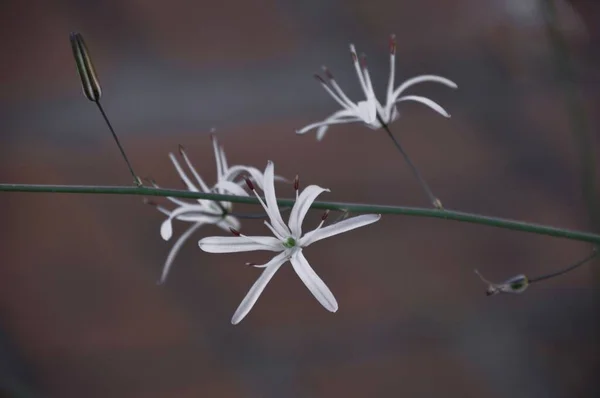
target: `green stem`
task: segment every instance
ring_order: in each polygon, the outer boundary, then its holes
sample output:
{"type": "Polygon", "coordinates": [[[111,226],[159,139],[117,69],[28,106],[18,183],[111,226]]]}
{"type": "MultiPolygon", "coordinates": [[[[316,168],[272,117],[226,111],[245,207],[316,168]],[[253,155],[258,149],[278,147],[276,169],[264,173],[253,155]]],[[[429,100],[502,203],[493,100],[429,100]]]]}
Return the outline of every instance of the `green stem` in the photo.
{"type": "MultiPolygon", "coordinates": [[[[357,213],[371,213],[401,215],[442,219],[484,225],[500,228],[593,243],[600,244],[600,235],[589,233],[523,222],[456,211],[381,205],[358,204],[339,202],[325,202],[315,201],[310,208],[316,209],[342,211],[357,213]]],[[[0,184],[0,192],[29,192],[87,194],[106,194],[175,197],[193,199],[205,199],[219,201],[227,201],[235,203],[259,204],[258,199],[254,197],[244,197],[240,196],[195,192],[184,190],[161,189],[149,187],[101,186],[55,185],[5,184],[0,184]]],[[[291,199],[277,199],[279,206],[284,207],[292,207],[295,201],[291,199]]]]}

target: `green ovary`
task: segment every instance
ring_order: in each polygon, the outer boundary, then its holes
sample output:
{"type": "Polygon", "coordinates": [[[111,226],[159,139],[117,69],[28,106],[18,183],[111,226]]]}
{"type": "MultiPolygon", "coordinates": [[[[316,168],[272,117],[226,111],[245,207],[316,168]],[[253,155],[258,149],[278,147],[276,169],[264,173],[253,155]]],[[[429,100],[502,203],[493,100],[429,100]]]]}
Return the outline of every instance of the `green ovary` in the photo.
{"type": "Polygon", "coordinates": [[[296,246],[296,241],[294,238],[290,237],[288,237],[283,243],[284,247],[288,248],[292,248],[292,247],[296,246]]]}

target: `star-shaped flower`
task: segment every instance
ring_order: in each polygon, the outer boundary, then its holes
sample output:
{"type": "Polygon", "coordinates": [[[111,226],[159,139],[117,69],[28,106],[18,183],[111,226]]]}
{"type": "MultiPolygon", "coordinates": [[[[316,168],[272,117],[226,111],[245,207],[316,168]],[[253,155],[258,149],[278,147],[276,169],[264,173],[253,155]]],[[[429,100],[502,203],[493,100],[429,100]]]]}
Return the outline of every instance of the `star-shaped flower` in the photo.
{"type": "MultiPolygon", "coordinates": [[[[232,203],[224,201],[219,202],[201,199],[191,202],[172,197],[166,198],[177,206],[174,210],[169,210],[162,206],[156,205],[157,209],[168,217],[162,224],[160,230],[161,235],[164,240],[170,240],[173,233],[172,221],[175,219],[192,224],[176,241],[169,253],[164,265],[162,274],[159,283],[164,283],[175,258],[185,241],[197,230],[202,226],[208,224],[213,224],[222,229],[228,231],[232,228],[240,229],[240,221],[232,213],[232,203]]],[[[259,187],[263,186],[263,173],[254,167],[238,165],[229,168],[223,148],[219,146],[216,137],[212,136],[213,146],[217,168],[217,183],[210,188],[202,178],[192,164],[183,147],[179,146],[179,152],[195,181],[190,178],[173,153],[168,154],[178,174],[189,191],[209,193],[228,194],[243,196],[248,196],[243,177],[248,175],[259,187]]],[[[157,183],[153,182],[154,187],[158,187],[157,183]]]]}
{"type": "Polygon", "coordinates": [[[338,308],[337,301],[327,286],[311,267],[303,253],[303,249],[311,244],[323,239],[357,228],[373,223],[379,220],[381,216],[375,214],[363,215],[347,219],[323,228],[326,214],[316,229],[302,234],[302,223],[311,205],[321,193],[330,190],[311,184],[298,195],[298,183],[295,184],[297,198],[290,214],[288,224],[283,221],[277,203],[274,185],[274,164],[269,161],[264,173],[264,202],[257,193],[253,184],[247,180],[249,186],[259,199],[269,218],[269,222],[265,221],[266,226],[270,229],[274,236],[246,236],[233,229],[234,237],[207,237],[199,240],[199,247],[206,252],[215,253],[227,253],[263,250],[279,253],[265,264],[253,266],[265,269],[251,288],[234,314],[231,322],[236,325],[247,315],[272,277],[283,264],[290,261],[296,273],[315,297],[328,311],[335,312],[338,308]]]}
{"type": "Polygon", "coordinates": [[[317,128],[317,139],[321,141],[330,125],[359,122],[363,123],[372,129],[378,129],[382,127],[381,120],[387,125],[396,120],[400,115],[395,104],[404,101],[415,101],[423,104],[446,117],[451,117],[439,104],[423,96],[411,95],[401,96],[405,90],[416,84],[429,81],[440,83],[452,88],[457,88],[456,84],[450,80],[436,75],[422,75],[411,78],[394,89],[396,43],[395,35],[390,36],[390,72],[388,81],[386,102],[383,106],[376,98],[366,63],[366,58],[364,54],[359,58],[353,44],[350,44],[350,50],[360,85],[367,99],[356,103],[352,102],[340,87],[327,67],[323,67],[328,82],[318,75],[314,75],[329,94],[343,109],[334,113],[321,122],[314,123],[297,130],[297,134],[304,134],[313,129],[317,128]]]}

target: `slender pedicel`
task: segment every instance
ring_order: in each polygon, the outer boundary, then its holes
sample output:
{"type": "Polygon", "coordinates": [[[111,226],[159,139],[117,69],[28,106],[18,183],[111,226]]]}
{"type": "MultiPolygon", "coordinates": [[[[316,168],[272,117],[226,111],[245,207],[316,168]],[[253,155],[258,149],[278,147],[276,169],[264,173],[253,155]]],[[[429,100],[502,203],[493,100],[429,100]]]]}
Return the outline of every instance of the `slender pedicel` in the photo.
{"type": "Polygon", "coordinates": [[[385,130],[394,143],[396,147],[400,152],[411,169],[416,178],[428,197],[434,208],[441,210],[444,210],[442,203],[433,193],[415,165],[411,160],[407,153],[405,152],[400,144],[393,135],[391,131],[388,126],[378,112],[376,115],[379,122],[385,130]]]}
{"type": "Polygon", "coordinates": [[[559,276],[569,272],[587,263],[598,255],[598,248],[594,247],[589,255],[585,258],[561,270],[548,274],[537,277],[531,278],[523,274],[514,276],[501,283],[497,283],[491,282],[481,275],[477,269],[475,272],[482,281],[488,285],[486,292],[487,296],[495,295],[499,293],[523,293],[531,284],[559,276]]]}
{"type": "Polygon", "coordinates": [[[81,81],[83,91],[86,98],[95,103],[100,111],[126,163],[133,178],[135,185],[142,186],[142,181],[135,173],[119,140],[100,102],[102,91],[88,50],[81,34],[77,32],[73,32],[69,35],[78,73],[81,81]]]}
{"type": "Polygon", "coordinates": [[[533,278],[529,278],[529,284],[553,278],[562,275],[571,271],[585,264],[596,257],[599,253],[598,247],[594,247],[589,255],[585,258],[575,263],[568,267],[549,274],[544,275],[533,278]]]}

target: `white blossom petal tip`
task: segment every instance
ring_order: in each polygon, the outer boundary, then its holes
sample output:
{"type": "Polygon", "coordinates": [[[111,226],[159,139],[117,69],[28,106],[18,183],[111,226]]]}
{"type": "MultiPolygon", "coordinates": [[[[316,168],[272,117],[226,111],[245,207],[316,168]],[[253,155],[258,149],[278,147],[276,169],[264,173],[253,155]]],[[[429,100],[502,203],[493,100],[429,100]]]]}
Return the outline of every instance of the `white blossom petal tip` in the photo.
{"type": "Polygon", "coordinates": [[[172,230],[172,225],[171,220],[169,217],[168,219],[164,221],[161,225],[160,229],[160,233],[163,240],[168,241],[172,236],[173,231],[172,230]]]}

